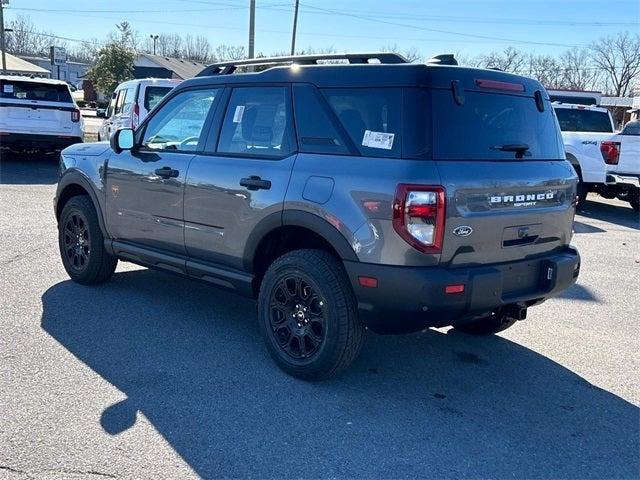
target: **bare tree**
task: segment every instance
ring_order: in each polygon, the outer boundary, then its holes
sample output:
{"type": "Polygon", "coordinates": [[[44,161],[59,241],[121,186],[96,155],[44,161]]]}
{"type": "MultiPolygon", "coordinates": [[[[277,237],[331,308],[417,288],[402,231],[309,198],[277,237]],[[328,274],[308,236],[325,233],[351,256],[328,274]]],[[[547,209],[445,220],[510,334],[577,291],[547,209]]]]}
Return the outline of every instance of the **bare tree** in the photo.
{"type": "Polygon", "coordinates": [[[56,41],[55,36],[42,31],[37,30],[29,18],[20,15],[15,19],[7,24],[7,27],[13,31],[7,33],[6,38],[6,48],[8,52],[17,55],[44,56],[48,55],[49,50],[49,46],[55,44],[61,46],[63,42],[56,41]]]}
{"type": "Polygon", "coordinates": [[[536,55],[532,54],[528,56],[528,61],[529,65],[526,74],[536,79],[546,87],[551,89],[564,88],[563,79],[563,69],[558,60],[551,56],[547,55],[536,55]]]}
{"type": "Polygon", "coordinates": [[[397,53],[401,55],[405,58],[411,63],[421,61],[423,57],[415,46],[405,49],[399,48],[397,44],[388,44],[380,48],[382,52],[388,52],[397,53]]]}
{"type": "Polygon", "coordinates": [[[615,96],[625,96],[630,93],[632,86],[632,82],[640,72],[640,35],[627,32],[623,32],[614,37],[604,37],[591,44],[589,48],[591,55],[591,61],[602,70],[606,78],[606,85],[615,96]]]}
{"type": "Polygon", "coordinates": [[[501,52],[492,52],[486,55],[480,57],[480,66],[487,68],[493,68],[512,73],[521,74],[526,72],[528,65],[527,57],[523,52],[513,47],[508,47],[501,52]]]}
{"type": "Polygon", "coordinates": [[[599,75],[600,76],[600,69],[590,64],[590,56],[588,50],[575,48],[566,51],[560,56],[559,61],[562,66],[562,84],[563,88],[579,90],[583,90],[596,89],[599,75]]]}
{"type": "Polygon", "coordinates": [[[199,62],[208,62],[211,58],[211,46],[208,39],[203,36],[193,36],[189,34],[184,38],[184,45],[182,55],[183,58],[199,62]]]}
{"type": "Polygon", "coordinates": [[[247,57],[246,51],[244,46],[236,46],[221,44],[216,47],[213,52],[213,61],[236,60],[243,59],[247,57]]]}

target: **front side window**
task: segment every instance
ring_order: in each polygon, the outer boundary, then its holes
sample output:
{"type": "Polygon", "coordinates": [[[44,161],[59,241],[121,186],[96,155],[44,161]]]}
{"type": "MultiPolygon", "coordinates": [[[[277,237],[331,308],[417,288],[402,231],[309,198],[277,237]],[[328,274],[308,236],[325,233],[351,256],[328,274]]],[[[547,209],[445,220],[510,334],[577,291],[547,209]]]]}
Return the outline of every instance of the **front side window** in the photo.
{"type": "Polygon", "coordinates": [[[126,114],[131,113],[131,110],[134,103],[135,91],[135,87],[130,87],[125,90],[123,103],[122,112],[126,114]]]}
{"type": "Polygon", "coordinates": [[[124,99],[126,94],[126,90],[120,90],[117,95],[115,106],[114,114],[118,114],[122,112],[122,108],[124,103],[124,99]]]}
{"type": "Polygon", "coordinates": [[[290,119],[287,106],[288,90],[284,87],[248,87],[234,89],[231,96],[224,119],[217,150],[218,152],[242,155],[253,155],[273,157],[283,157],[291,153],[294,149],[288,132],[290,119]]]}
{"type": "Polygon", "coordinates": [[[361,88],[335,89],[322,89],[324,95],[353,142],[363,155],[374,157],[401,157],[402,105],[402,91],[398,88],[361,88]]]}
{"type": "Polygon", "coordinates": [[[184,91],[171,99],[152,117],[145,128],[142,146],[153,150],[196,151],[209,112],[211,109],[218,91],[217,89],[184,91]]]}

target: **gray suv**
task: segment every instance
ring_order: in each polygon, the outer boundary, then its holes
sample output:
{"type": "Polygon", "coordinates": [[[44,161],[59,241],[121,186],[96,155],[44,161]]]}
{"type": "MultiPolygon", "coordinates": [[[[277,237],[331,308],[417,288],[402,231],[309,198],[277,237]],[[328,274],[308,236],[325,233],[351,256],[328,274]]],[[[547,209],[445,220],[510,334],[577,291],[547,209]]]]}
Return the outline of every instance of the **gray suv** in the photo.
{"type": "Polygon", "coordinates": [[[375,54],[306,56],[221,63],[206,68],[198,77],[179,84],[135,131],[120,128],[109,142],[76,145],[63,150],[55,206],[62,262],[71,279],[84,285],[108,281],[120,260],[187,276],[257,299],[258,321],[268,349],[275,362],[289,374],[306,379],[326,378],[347,367],[359,353],[366,327],[380,333],[407,332],[451,325],[468,334],[493,334],[525,318],[527,310],[575,283],[581,265],[578,253],[570,244],[578,178],[565,156],[559,129],[546,91],[537,81],[497,71],[459,67],[451,56],[442,55],[425,64],[410,64],[397,54],[375,54]]]}

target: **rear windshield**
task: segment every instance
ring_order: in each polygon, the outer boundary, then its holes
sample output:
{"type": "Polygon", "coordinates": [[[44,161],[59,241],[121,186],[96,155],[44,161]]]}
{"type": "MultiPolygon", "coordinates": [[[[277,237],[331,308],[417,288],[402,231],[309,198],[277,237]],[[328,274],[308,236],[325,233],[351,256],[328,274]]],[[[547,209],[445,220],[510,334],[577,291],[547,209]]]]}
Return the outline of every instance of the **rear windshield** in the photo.
{"type": "Polygon", "coordinates": [[[155,107],[164,97],[168,93],[172,90],[172,87],[148,86],[145,91],[144,105],[145,109],[149,111],[155,107]]]}
{"type": "Polygon", "coordinates": [[[523,160],[531,159],[539,160],[564,158],[560,136],[550,103],[546,99],[544,111],[540,112],[533,97],[468,91],[464,93],[464,104],[456,105],[451,90],[434,90],[432,91],[433,131],[433,158],[445,160],[513,160],[518,152],[512,151],[504,151],[515,146],[527,146],[526,150],[519,153],[524,155],[523,160]]]}
{"type": "Polygon", "coordinates": [[[71,95],[67,86],[60,84],[51,84],[32,82],[25,82],[10,80],[1,80],[0,98],[5,99],[32,100],[51,102],[55,102],[72,103],[71,95]]]}
{"type": "Polygon", "coordinates": [[[612,123],[607,112],[593,111],[592,110],[580,109],[556,108],[555,111],[561,130],[571,132],[592,132],[613,133],[613,128],[612,123]]]}

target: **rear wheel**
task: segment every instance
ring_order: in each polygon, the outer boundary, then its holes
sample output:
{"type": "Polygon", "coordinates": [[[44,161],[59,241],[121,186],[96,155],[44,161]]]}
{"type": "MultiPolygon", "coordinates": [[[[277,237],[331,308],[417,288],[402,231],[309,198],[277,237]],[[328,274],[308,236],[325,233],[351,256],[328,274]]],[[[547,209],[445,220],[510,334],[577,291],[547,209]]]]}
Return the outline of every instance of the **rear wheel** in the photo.
{"type": "Polygon", "coordinates": [[[297,250],[278,257],[268,269],[261,284],[258,305],[258,312],[260,328],[271,356],[281,369],[293,376],[308,380],[324,379],[334,375],[348,367],[359,353],[364,337],[364,328],[358,318],[356,300],[343,267],[337,259],[327,252],[316,250],[297,250]]]}
{"type": "Polygon", "coordinates": [[[589,192],[589,188],[588,187],[585,183],[580,180],[579,181],[577,187],[577,192],[578,200],[576,208],[581,209],[584,205],[587,196],[589,192]]]}
{"type": "Polygon", "coordinates": [[[516,323],[516,319],[504,316],[504,315],[493,313],[489,316],[474,320],[470,322],[455,326],[455,329],[471,335],[491,335],[507,329],[516,323]]]}
{"type": "Polygon", "coordinates": [[[71,279],[78,283],[89,285],[105,282],[111,277],[117,265],[117,258],[108,254],[104,247],[104,238],[98,222],[97,212],[88,196],[80,195],[71,198],[64,207],[58,224],[59,236],[59,250],[64,267],[71,279]]]}

